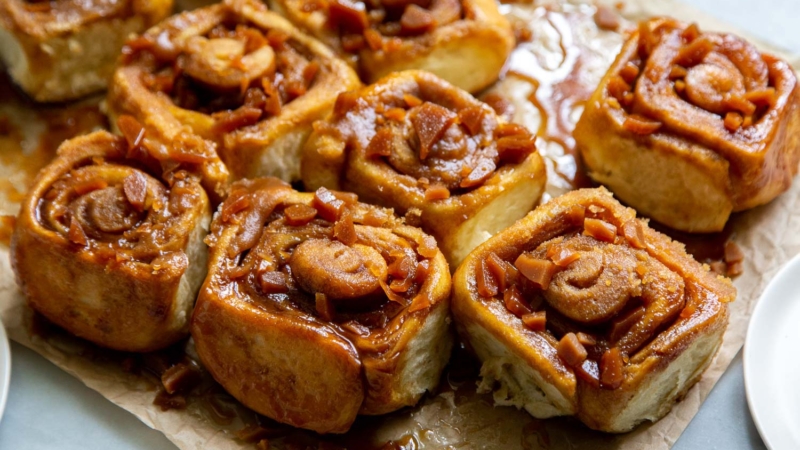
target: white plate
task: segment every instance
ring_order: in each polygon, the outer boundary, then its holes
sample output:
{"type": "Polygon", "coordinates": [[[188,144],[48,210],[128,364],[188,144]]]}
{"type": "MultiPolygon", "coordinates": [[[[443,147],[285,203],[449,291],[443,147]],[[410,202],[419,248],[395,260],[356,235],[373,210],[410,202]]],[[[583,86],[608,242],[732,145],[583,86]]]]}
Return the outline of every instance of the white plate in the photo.
{"type": "Polygon", "coordinates": [[[0,322],[0,418],[1,420],[8,396],[11,373],[11,353],[8,339],[4,328],[2,322],[0,322]]]}
{"type": "Polygon", "coordinates": [[[751,317],[744,348],[744,377],[748,403],[755,423],[766,445],[773,450],[800,449],[800,254],[783,267],[765,289],[751,317]]]}

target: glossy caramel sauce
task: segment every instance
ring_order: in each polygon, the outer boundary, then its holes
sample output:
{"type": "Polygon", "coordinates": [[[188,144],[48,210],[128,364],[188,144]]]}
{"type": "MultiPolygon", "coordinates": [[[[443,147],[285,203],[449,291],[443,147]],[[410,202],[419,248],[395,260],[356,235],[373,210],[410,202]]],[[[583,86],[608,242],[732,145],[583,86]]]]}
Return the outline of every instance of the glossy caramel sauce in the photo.
{"type": "MultiPolygon", "coordinates": [[[[584,3],[537,2],[535,6],[523,3],[501,5],[501,10],[517,31],[518,38],[522,38],[507,63],[503,79],[487,91],[483,96],[499,96],[507,99],[513,109],[511,120],[525,126],[537,135],[537,147],[547,163],[548,181],[544,201],[572,189],[590,186],[591,182],[582,169],[572,132],[583,110],[583,106],[613,61],[624,40],[622,32],[600,28],[595,22],[596,6],[584,3]]],[[[625,21],[620,20],[620,28],[629,26],[625,21]]]]}

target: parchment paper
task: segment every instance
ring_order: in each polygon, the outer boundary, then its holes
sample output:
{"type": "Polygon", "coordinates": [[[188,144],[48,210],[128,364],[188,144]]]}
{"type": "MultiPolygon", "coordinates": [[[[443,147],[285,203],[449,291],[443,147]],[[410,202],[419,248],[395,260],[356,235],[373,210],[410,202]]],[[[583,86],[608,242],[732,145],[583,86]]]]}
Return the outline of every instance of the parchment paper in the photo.
{"type": "MultiPolygon", "coordinates": [[[[762,290],[779,268],[800,250],[800,234],[792,231],[800,228],[800,183],[796,182],[791,189],[770,204],[733,216],[735,240],[745,252],[744,273],[733,282],[738,290],[738,298],[731,306],[731,318],[721,349],[701,380],[667,416],[655,424],[644,425],[625,435],[613,436],[593,432],[572,419],[535,420],[526,413],[507,407],[493,407],[488,397],[474,394],[471,390],[449,390],[427,398],[417,407],[393,414],[382,420],[369,422],[370,434],[377,442],[413,436],[418,446],[424,448],[502,448],[507,449],[572,448],[667,449],[676,441],[743,343],[749,316],[762,290]]],[[[123,371],[119,365],[103,363],[87,355],[85,344],[75,339],[46,338],[29,332],[31,314],[16,286],[6,247],[0,245],[0,317],[12,339],[32,349],[124,409],[128,410],[149,426],[161,431],[181,449],[240,449],[253,447],[233,439],[230,427],[222,427],[191,411],[162,411],[152,404],[155,394],[152,384],[135,375],[123,371]]],[[[626,2],[624,15],[632,20],[658,15],[670,15],[683,20],[698,22],[702,29],[731,31],[757,41],[744,33],[673,0],[639,0],[626,2]]],[[[18,208],[17,199],[0,198],[0,214],[14,214],[18,208]]],[[[0,173],[8,173],[7,163],[0,158],[0,173]]],[[[798,68],[800,59],[782,54],[798,68]]],[[[549,191],[556,193],[560,187],[551,185],[549,191]]],[[[759,45],[775,53],[782,53],[765,45],[759,45]]]]}

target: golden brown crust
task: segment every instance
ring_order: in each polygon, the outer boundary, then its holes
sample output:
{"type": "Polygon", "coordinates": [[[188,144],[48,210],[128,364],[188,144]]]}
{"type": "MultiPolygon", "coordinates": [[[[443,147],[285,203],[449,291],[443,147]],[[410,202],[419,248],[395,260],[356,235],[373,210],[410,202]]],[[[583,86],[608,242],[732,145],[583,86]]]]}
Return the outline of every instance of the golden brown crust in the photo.
{"type": "Polygon", "coordinates": [[[209,274],[199,296],[191,329],[200,359],[220,384],[248,407],[278,421],[323,433],[342,433],[349,428],[357,414],[382,414],[416,403],[425,391],[434,388],[449,354],[450,342],[446,320],[449,308],[450,278],[448,267],[434,240],[416,228],[405,225],[389,211],[356,202],[354,194],[343,194],[321,189],[314,194],[300,193],[275,178],[237,181],[215,218],[208,241],[212,250],[209,274]]]}
{"type": "Polygon", "coordinates": [[[206,195],[195,178],[182,171],[167,175],[168,182],[161,181],[161,171],[157,161],[145,157],[132,159],[125,140],[105,132],[98,132],[64,142],[54,161],[40,172],[22,207],[12,239],[11,256],[18,282],[30,305],[50,320],[74,334],[108,348],[129,351],[152,351],[166,346],[186,336],[189,330],[189,315],[205,272],[206,249],[203,241],[210,219],[210,209],[206,195]]]}
{"type": "Polygon", "coordinates": [[[676,229],[694,232],[720,231],[733,211],[741,211],[770,201],[789,187],[800,160],[800,93],[793,70],[784,62],[770,55],[759,53],[756,47],[730,34],[700,33],[694,25],[689,26],[670,19],[653,19],[640,25],[639,31],[631,36],[590,100],[575,131],[575,137],[591,176],[596,180],[607,185],[624,201],[643,213],[676,229]]]}
{"type": "Polygon", "coordinates": [[[635,218],[635,212],[620,205],[604,188],[573,191],[546,203],[472,252],[455,274],[453,308],[459,332],[484,361],[484,383],[490,385],[495,380],[511,391],[506,399],[536,416],[575,415],[592,428],[610,432],[626,432],[644,420],[656,420],[668,412],[674,402],[696,381],[717,350],[729,316],[726,303],[734,300],[736,293],[729,280],[712,274],[689,256],[682,247],[635,218]],[[514,378],[515,384],[505,377],[501,362],[517,362],[513,370],[527,375],[514,378]],[[544,311],[547,321],[543,329],[527,315],[534,311],[544,311]]]}
{"type": "Polygon", "coordinates": [[[318,123],[304,150],[301,172],[307,189],[315,189],[320,186],[355,192],[368,202],[394,208],[401,214],[417,214],[424,229],[435,237],[451,265],[454,269],[471,249],[527,213],[540,198],[546,179],[544,164],[534,145],[534,137],[523,127],[506,123],[487,105],[474,99],[471,95],[426,72],[407,71],[391,75],[360,91],[341,95],[333,114],[327,121],[318,123]]]}
{"type": "Polygon", "coordinates": [[[283,14],[294,23],[307,30],[342,55],[348,57],[357,65],[364,80],[372,83],[393,72],[412,69],[429,71],[470,92],[478,92],[496,80],[514,45],[514,38],[509,23],[499,12],[494,0],[436,0],[369,2],[365,3],[342,0],[323,2],[312,0],[274,0],[269,3],[273,9],[283,14]],[[332,17],[331,8],[349,11],[349,16],[340,19],[335,10],[332,17]],[[413,21],[406,18],[410,8],[418,15],[413,21]]]}
{"type": "Polygon", "coordinates": [[[109,108],[112,115],[130,114],[168,140],[181,132],[191,132],[216,143],[218,151],[234,179],[272,175],[290,181],[298,178],[299,166],[298,152],[311,129],[311,123],[328,115],[338,93],[361,85],[355,73],[319,42],[301,33],[283,18],[267,10],[261,2],[254,0],[227,0],[218,4],[178,15],[149,30],[143,37],[129,42],[113,79],[109,94],[109,108]]]}
{"type": "Polygon", "coordinates": [[[104,89],[111,74],[118,54],[129,34],[141,32],[166,17],[172,10],[174,0],[159,0],[155,1],[133,0],[116,1],[102,0],[83,1],[65,0],[56,2],[19,0],[1,0],[0,5],[0,54],[15,81],[37,101],[48,102],[70,100],[104,89]]]}

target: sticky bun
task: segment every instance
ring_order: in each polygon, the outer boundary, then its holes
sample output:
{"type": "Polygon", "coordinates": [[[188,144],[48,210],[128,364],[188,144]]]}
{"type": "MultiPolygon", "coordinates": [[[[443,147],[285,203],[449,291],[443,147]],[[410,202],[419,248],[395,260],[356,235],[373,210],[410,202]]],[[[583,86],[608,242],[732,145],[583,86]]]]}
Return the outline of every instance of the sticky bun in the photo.
{"type": "Polygon", "coordinates": [[[670,19],[655,19],[640,23],[639,30],[630,37],[588,103],[575,131],[575,138],[591,177],[607,186],[622,200],[644,214],[675,229],[692,232],[721,231],[730,214],[766,203],[789,188],[800,158],[800,93],[793,69],[784,61],[759,51],[751,44],[734,35],[702,32],[693,24],[688,26],[670,19]]]}
{"type": "Polygon", "coordinates": [[[349,0],[270,0],[271,7],[299,26],[305,29],[357,65],[364,80],[370,84],[393,72],[412,69],[429,71],[470,92],[477,92],[496,80],[514,45],[514,39],[509,22],[499,13],[497,4],[492,0],[371,0],[367,1],[349,0]]]}
{"type": "Polygon", "coordinates": [[[367,202],[389,207],[418,221],[425,231],[433,235],[453,268],[476,246],[526,214],[538,201],[546,181],[544,164],[535,147],[535,138],[522,126],[506,123],[487,105],[474,99],[470,94],[429,73],[417,71],[407,71],[391,75],[368,87],[340,95],[330,119],[316,123],[303,154],[302,177],[307,189],[315,189],[321,186],[354,192],[367,202]]]}
{"type": "Polygon", "coordinates": [[[397,218],[390,210],[359,203],[355,195],[320,189],[313,193],[300,193],[275,178],[236,181],[228,199],[223,203],[211,226],[209,274],[200,293],[192,322],[192,333],[200,359],[217,381],[244,405],[277,421],[323,433],[346,432],[358,414],[377,415],[415,404],[423,393],[434,388],[449,357],[452,337],[447,326],[451,283],[449,268],[434,239],[397,218]]]}
{"type": "Polygon", "coordinates": [[[482,361],[480,390],[494,390],[495,403],[520,407],[539,418],[573,414],[591,428],[607,432],[626,432],[644,420],[656,420],[664,416],[700,377],[720,346],[728,320],[728,304],[737,293],[728,279],[714,274],[687,255],[682,245],[657,232],[635,216],[635,211],[621,206],[605,188],[576,190],[549,201],[472,252],[454,275],[453,311],[460,335],[482,361]]]}
{"type": "Polygon", "coordinates": [[[40,172],[22,206],[11,242],[11,257],[18,283],[32,308],[71,333],[105,347],[118,350],[144,352],[162,348],[188,335],[191,309],[206,272],[207,249],[204,243],[211,217],[208,199],[196,176],[179,168],[166,174],[156,160],[129,146],[124,138],[104,132],[97,132],[64,142],[55,160],[40,172]]]}
{"type": "Polygon", "coordinates": [[[283,18],[267,10],[264,4],[256,0],[226,0],[221,3],[174,16],[126,44],[120,64],[113,77],[108,100],[111,116],[130,114],[168,141],[180,133],[191,132],[217,144],[217,151],[234,179],[270,175],[290,181],[299,178],[299,152],[311,129],[311,123],[326,116],[330,111],[338,93],[361,85],[356,74],[321,43],[301,33],[283,18]]]}
{"type": "Polygon", "coordinates": [[[151,1],[129,0],[112,1],[104,0],[0,0],[0,56],[14,81],[30,96],[40,102],[55,102],[75,99],[104,89],[111,75],[120,50],[130,34],[139,33],[166,17],[171,11],[174,0],[159,0],[151,1]]]}

